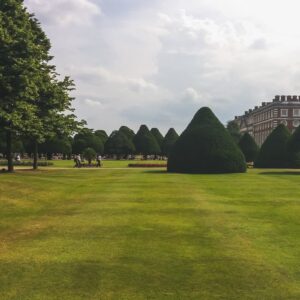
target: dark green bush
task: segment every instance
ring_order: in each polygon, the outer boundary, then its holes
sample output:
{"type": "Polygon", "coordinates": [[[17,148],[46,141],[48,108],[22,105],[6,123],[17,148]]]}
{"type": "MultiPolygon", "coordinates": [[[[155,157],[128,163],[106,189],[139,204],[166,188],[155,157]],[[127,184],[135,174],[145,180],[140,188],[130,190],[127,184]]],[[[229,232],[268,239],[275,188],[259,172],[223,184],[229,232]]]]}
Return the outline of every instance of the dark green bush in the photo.
{"type": "Polygon", "coordinates": [[[300,126],[299,126],[292,135],[289,141],[288,142],[288,153],[290,157],[290,161],[291,167],[296,168],[300,168],[300,126]]]}
{"type": "Polygon", "coordinates": [[[246,165],[244,156],[228,132],[209,108],[205,107],[198,111],[191,122],[175,144],[171,151],[168,163],[168,172],[191,173],[229,173],[246,172],[246,165]]]}
{"type": "Polygon", "coordinates": [[[174,128],[170,128],[165,137],[164,138],[162,145],[162,154],[166,156],[169,156],[171,150],[174,145],[178,139],[179,137],[177,133],[174,128]]]}
{"type": "Polygon", "coordinates": [[[259,152],[259,148],[252,136],[248,133],[245,133],[240,140],[238,144],[245,157],[247,163],[248,162],[254,162],[259,152]]]}
{"type": "Polygon", "coordinates": [[[160,149],[161,149],[164,138],[160,132],[158,128],[152,128],[151,131],[150,131],[155,138],[157,142],[160,147],[160,149]]]}
{"type": "Polygon", "coordinates": [[[278,125],[273,131],[267,138],[261,147],[257,158],[255,162],[254,167],[259,168],[285,168],[290,166],[287,145],[291,135],[288,129],[282,124],[278,125]]]}
{"type": "Polygon", "coordinates": [[[121,131],[114,131],[110,136],[106,142],[105,145],[105,153],[111,155],[116,155],[119,157],[122,155],[127,155],[132,154],[135,152],[135,148],[132,141],[121,131]]]}
{"type": "Polygon", "coordinates": [[[83,156],[87,161],[88,159],[88,163],[91,164],[91,161],[95,159],[97,154],[95,150],[92,148],[86,148],[83,152],[83,156]]]}
{"type": "Polygon", "coordinates": [[[160,154],[161,150],[155,138],[149,130],[147,126],[146,125],[142,125],[137,133],[134,138],[133,141],[134,144],[136,149],[136,153],[146,155],[151,155],[160,154]]]}

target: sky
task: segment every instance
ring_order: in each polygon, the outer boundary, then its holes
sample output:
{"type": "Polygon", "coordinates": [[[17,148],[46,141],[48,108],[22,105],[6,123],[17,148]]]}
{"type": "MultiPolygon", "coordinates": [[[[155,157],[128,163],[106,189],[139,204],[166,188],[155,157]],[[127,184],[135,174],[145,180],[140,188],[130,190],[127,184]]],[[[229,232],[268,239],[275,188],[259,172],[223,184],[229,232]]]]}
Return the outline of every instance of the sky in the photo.
{"type": "Polygon", "coordinates": [[[271,101],[275,95],[300,95],[300,89],[300,1],[293,0],[136,0],[25,0],[25,4],[39,19],[52,44],[52,53],[55,57],[54,61],[60,74],[71,76],[76,85],[74,107],[79,118],[87,120],[89,128],[104,129],[109,133],[125,124],[136,131],[142,123],[150,128],[157,127],[164,133],[172,126],[180,133],[186,127],[197,110],[204,106],[209,106],[224,124],[229,120],[264,101],[271,101]]]}

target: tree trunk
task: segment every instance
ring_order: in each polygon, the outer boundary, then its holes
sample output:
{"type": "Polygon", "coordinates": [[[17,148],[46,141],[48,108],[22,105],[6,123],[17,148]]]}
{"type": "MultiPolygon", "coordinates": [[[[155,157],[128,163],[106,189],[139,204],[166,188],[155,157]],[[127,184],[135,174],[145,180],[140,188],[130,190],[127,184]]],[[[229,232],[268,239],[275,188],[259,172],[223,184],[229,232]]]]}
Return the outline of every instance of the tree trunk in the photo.
{"type": "Polygon", "coordinates": [[[6,136],[6,140],[7,160],[8,162],[7,166],[8,168],[8,172],[14,172],[13,158],[12,149],[12,133],[9,131],[7,131],[6,136]]]}
{"type": "Polygon", "coordinates": [[[37,141],[34,141],[34,146],[33,161],[33,170],[37,170],[38,168],[38,145],[37,141]]]}

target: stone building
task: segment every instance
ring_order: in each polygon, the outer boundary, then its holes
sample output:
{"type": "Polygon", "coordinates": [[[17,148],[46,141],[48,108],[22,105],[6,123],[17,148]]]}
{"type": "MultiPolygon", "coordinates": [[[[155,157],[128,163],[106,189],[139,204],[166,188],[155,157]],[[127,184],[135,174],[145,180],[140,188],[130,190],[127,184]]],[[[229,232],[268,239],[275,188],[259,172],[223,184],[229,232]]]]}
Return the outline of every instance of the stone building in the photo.
{"type": "Polygon", "coordinates": [[[261,106],[257,106],[253,109],[246,111],[244,115],[235,117],[235,121],[239,126],[242,133],[247,132],[253,136],[255,140],[258,145],[262,145],[262,144],[270,133],[281,123],[287,126],[292,133],[300,124],[300,96],[275,96],[272,102],[263,102],[261,106]]]}

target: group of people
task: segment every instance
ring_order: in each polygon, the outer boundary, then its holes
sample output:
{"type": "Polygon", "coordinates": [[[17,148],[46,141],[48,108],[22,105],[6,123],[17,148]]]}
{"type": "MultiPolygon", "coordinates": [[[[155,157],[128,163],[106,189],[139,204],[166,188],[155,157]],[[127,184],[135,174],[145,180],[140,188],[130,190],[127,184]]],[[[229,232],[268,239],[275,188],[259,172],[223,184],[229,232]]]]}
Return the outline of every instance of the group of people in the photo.
{"type": "MultiPolygon", "coordinates": [[[[73,167],[80,168],[83,166],[83,162],[81,158],[81,156],[79,153],[78,155],[74,155],[74,158],[75,166],[73,167]]],[[[96,167],[101,167],[102,165],[102,159],[101,155],[97,155],[96,159],[96,163],[97,161],[96,167]]]]}

